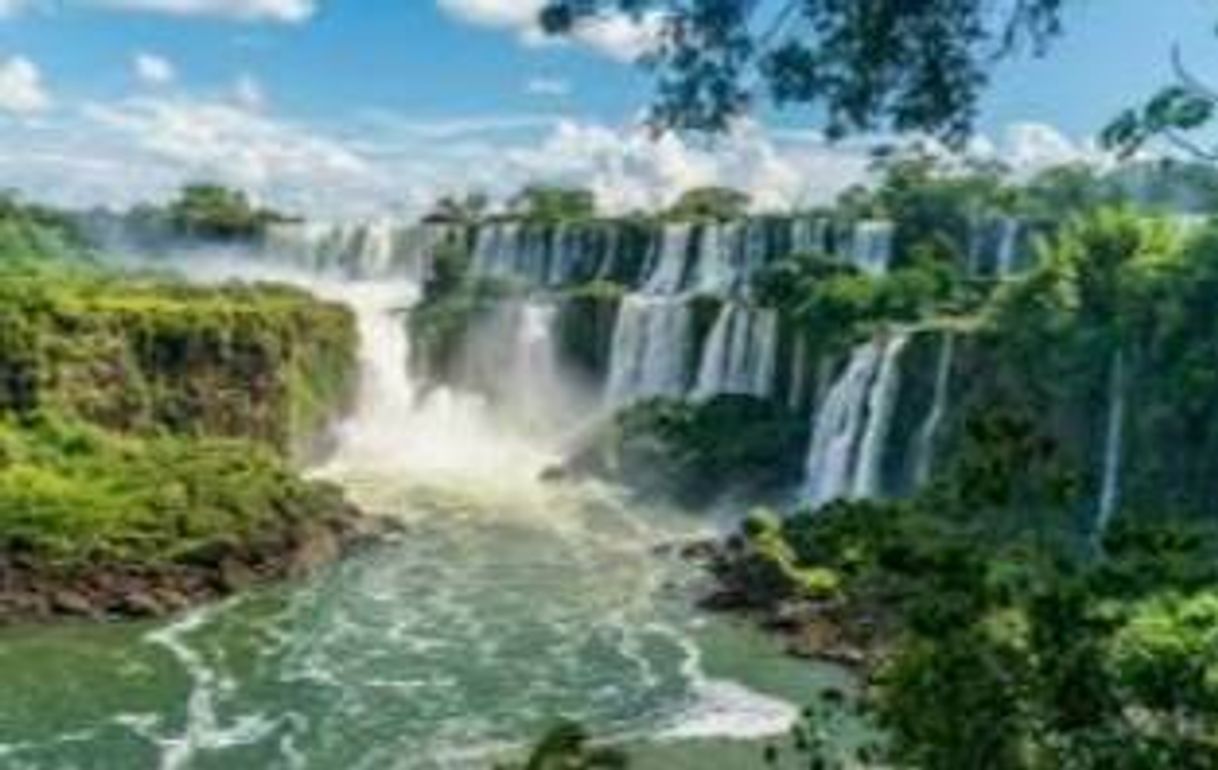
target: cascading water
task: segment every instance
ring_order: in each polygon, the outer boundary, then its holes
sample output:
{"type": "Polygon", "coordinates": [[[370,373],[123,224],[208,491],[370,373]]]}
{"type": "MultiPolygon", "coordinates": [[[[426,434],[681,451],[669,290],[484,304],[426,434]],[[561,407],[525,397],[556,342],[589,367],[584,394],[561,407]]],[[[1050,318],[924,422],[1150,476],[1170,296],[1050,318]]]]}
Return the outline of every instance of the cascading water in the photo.
{"type": "Polygon", "coordinates": [[[805,493],[807,501],[815,508],[837,499],[873,497],[882,492],[882,461],[890,422],[898,391],[900,355],[908,342],[908,334],[894,333],[883,339],[865,343],[855,349],[844,372],[829,390],[814,417],[813,434],[806,465],[805,493]]]}
{"type": "Polygon", "coordinates": [[[1109,408],[1106,430],[1101,486],[1098,504],[1098,512],[1094,533],[1097,540],[1102,539],[1118,510],[1119,504],[1125,413],[1126,372],[1123,352],[1118,350],[1113,357],[1111,368],[1108,400],[1109,408]]]}
{"type": "Polygon", "coordinates": [[[887,272],[891,259],[895,231],[892,223],[881,221],[863,221],[855,224],[853,231],[850,263],[867,275],[880,276],[887,272]]]}
{"type": "Polygon", "coordinates": [[[606,392],[609,405],[619,406],[634,400],[658,396],[681,397],[688,388],[688,363],[692,326],[692,314],[687,303],[666,297],[652,297],[633,294],[624,297],[619,307],[612,348],[610,370],[606,392]]]}
{"type": "Polygon", "coordinates": [[[934,391],[930,408],[915,437],[914,443],[912,480],[915,489],[923,487],[930,479],[933,468],[939,434],[943,421],[946,416],[950,391],[952,369],[955,355],[955,335],[948,331],[944,335],[936,372],[934,391]]]}
{"type": "Polygon", "coordinates": [[[694,392],[694,398],[705,399],[721,394],[739,394],[766,397],[772,393],[776,364],[778,325],[777,314],[773,311],[754,309],[732,303],[725,303],[706,343],[694,392]]]}
{"type": "Polygon", "coordinates": [[[1018,245],[1022,229],[1022,225],[1017,218],[1006,216],[999,221],[999,235],[995,265],[995,276],[1000,279],[1006,279],[1015,273],[1018,245]]]}
{"type": "Polygon", "coordinates": [[[733,288],[738,266],[733,264],[733,255],[737,253],[740,230],[739,224],[707,223],[699,229],[700,237],[695,247],[694,291],[699,294],[722,296],[733,288]]]}
{"type": "Polygon", "coordinates": [[[403,279],[421,283],[429,274],[435,251],[455,233],[443,225],[428,224],[401,226],[387,220],[380,220],[363,225],[338,225],[314,222],[278,224],[269,227],[261,257],[280,267],[363,279],[382,278],[403,279]]]}
{"type": "Polygon", "coordinates": [[[663,228],[656,258],[643,290],[645,294],[660,295],[673,295],[680,291],[682,287],[693,229],[689,224],[670,224],[663,228]]]}

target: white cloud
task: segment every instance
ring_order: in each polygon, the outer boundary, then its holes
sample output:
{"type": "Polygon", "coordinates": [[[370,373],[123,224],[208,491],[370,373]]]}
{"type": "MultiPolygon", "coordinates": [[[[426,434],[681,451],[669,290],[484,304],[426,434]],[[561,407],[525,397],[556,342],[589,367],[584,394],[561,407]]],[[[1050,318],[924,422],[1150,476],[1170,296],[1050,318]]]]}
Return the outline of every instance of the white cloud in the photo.
{"type": "Polygon", "coordinates": [[[564,97],[570,95],[572,89],[570,82],[562,78],[544,77],[536,77],[528,80],[525,85],[525,92],[531,95],[549,97],[564,97]]]}
{"type": "Polygon", "coordinates": [[[129,172],[114,180],[117,188],[106,202],[162,195],[183,182],[193,179],[209,179],[250,190],[261,198],[283,201],[288,206],[319,210],[339,205],[343,197],[356,196],[374,180],[375,172],[364,159],[339,142],[292,123],[280,121],[227,102],[174,99],[133,98],[114,103],[85,105],[80,116],[98,142],[92,152],[75,144],[76,160],[87,161],[94,158],[121,159],[129,172]]]}
{"type": "Polygon", "coordinates": [[[998,155],[1019,172],[1032,173],[1049,167],[1078,162],[1096,162],[1101,160],[1101,154],[1093,143],[1077,143],[1052,126],[1042,123],[1025,122],[1013,124],[1006,129],[998,150],[998,155]]]}
{"type": "MultiPolygon", "coordinates": [[[[514,32],[524,44],[535,46],[559,44],[560,40],[547,36],[539,25],[539,17],[548,0],[436,0],[440,8],[455,18],[481,26],[514,32]]],[[[633,61],[656,44],[660,31],[662,17],[651,13],[638,21],[620,12],[596,17],[580,23],[570,36],[574,40],[606,56],[622,61],[633,61]]]]}
{"type": "Polygon", "coordinates": [[[177,74],[175,66],[169,59],[153,53],[145,52],[138,52],[133,56],[132,67],[136,77],[139,81],[147,85],[158,86],[170,84],[176,79],[177,74]]]}
{"type": "Polygon", "coordinates": [[[253,76],[247,73],[239,76],[234,86],[233,95],[235,100],[238,105],[251,110],[260,110],[266,105],[266,95],[261,83],[253,76]]]}
{"type": "Polygon", "coordinates": [[[51,106],[52,100],[44,84],[41,72],[33,62],[23,56],[15,56],[0,61],[0,111],[26,116],[46,111],[51,106]]]}
{"type": "Polygon", "coordinates": [[[624,62],[633,62],[658,46],[662,29],[662,16],[652,13],[637,21],[622,14],[598,17],[580,25],[575,29],[573,36],[576,40],[611,58],[624,62]]]}
{"type": "Polygon", "coordinates": [[[110,9],[188,16],[226,18],[241,21],[265,21],[287,23],[299,23],[311,18],[317,10],[317,0],[86,0],[92,4],[110,9]]]}
{"type": "Polygon", "coordinates": [[[547,0],[437,0],[439,7],[452,15],[467,21],[484,26],[519,30],[535,27],[547,0]]]}
{"type": "Polygon", "coordinates": [[[820,141],[779,141],[754,124],[744,123],[713,145],[698,146],[670,133],[655,139],[643,128],[614,129],[600,125],[566,121],[559,126],[537,146],[519,148],[507,153],[508,178],[531,179],[591,187],[607,210],[618,212],[668,205],[687,189],[707,185],[727,185],[749,193],[758,209],[779,209],[828,201],[845,188],[864,179],[869,161],[865,152],[826,145],[820,141]]]}

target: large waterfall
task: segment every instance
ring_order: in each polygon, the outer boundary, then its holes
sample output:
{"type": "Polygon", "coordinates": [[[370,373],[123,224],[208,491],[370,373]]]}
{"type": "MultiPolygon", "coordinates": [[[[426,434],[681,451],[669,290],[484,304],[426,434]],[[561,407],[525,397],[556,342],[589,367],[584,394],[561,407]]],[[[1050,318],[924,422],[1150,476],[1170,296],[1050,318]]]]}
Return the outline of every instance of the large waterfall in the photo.
{"type": "MultiPolygon", "coordinates": [[[[624,234],[623,225],[611,222],[545,224],[506,220],[473,227],[432,223],[407,226],[384,220],[360,225],[301,223],[271,226],[262,252],[269,261],[304,270],[352,278],[408,280],[422,286],[442,244],[472,245],[473,272],[483,277],[515,280],[535,289],[556,289],[595,279],[622,281],[627,292],[617,312],[604,391],[605,402],[615,405],[653,396],[708,398],[725,392],[766,396],[773,394],[779,333],[776,314],[750,305],[752,277],[770,261],[792,253],[833,255],[872,275],[886,271],[891,260],[893,228],[885,222],[862,221],[840,236],[828,220],[810,217],[748,219],[737,222],[665,223],[624,234]],[[724,304],[705,339],[695,338],[694,300],[714,297],[724,304]],[[638,234],[651,232],[650,246],[643,250],[638,234]]],[[[537,334],[542,324],[536,314],[514,321],[525,337],[537,334]]],[[[553,324],[553,311],[546,311],[544,324],[553,324]]],[[[528,404],[517,404],[528,414],[528,404]]]]}
{"type": "Polygon", "coordinates": [[[806,464],[805,498],[815,508],[836,499],[873,497],[882,492],[882,465],[885,445],[899,384],[899,359],[910,338],[904,333],[895,333],[861,345],[854,350],[844,371],[829,390],[814,417],[812,439],[806,464]]]}

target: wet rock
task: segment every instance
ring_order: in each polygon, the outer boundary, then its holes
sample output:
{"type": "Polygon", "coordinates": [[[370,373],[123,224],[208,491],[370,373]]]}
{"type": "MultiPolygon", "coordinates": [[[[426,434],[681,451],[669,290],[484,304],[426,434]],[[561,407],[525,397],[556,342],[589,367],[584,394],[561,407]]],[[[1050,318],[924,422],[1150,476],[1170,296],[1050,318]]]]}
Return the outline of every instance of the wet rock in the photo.
{"type": "Polygon", "coordinates": [[[719,546],[714,540],[700,540],[684,544],[681,548],[679,554],[684,561],[695,563],[709,563],[719,557],[719,546]]]}
{"type": "Polygon", "coordinates": [[[72,590],[62,589],[54,592],[51,597],[51,607],[57,614],[75,616],[90,616],[96,614],[96,609],[91,601],[85,595],[72,590]]]}
{"type": "Polygon", "coordinates": [[[234,557],[230,556],[226,558],[220,563],[217,577],[219,588],[225,593],[234,593],[249,587],[257,581],[257,574],[246,564],[234,557]]]}
{"type": "Polygon", "coordinates": [[[155,597],[145,590],[136,589],[121,596],[116,609],[118,613],[124,616],[134,618],[143,618],[156,617],[166,614],[166,608],[155,597]]]}

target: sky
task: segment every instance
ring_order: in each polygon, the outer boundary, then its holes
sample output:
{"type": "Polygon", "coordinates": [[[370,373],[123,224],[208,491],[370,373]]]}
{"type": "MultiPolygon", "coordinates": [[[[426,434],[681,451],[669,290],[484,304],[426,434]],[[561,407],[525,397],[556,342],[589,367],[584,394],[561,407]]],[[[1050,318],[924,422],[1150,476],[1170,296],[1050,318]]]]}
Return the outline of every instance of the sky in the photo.
{"type": "MultiPolygon", "coordinates": [[[[419,214],[438,195],[482,188],[499,197],[533,181],[590,186],[609,210],[661,205],[691,186],[726,183],[749,191],[764,209],[823,202],[864,176],[866,157],[860,144],[825,145],[808,114],[761,111],[714,144],[671,136],[655,141],[637,125],[651,82],[630,60],[654,38],[653,24],[608,17],[567,43],[547,40],[536,29],[536,12],[545,0],[0,0],[0,184],[53,204],[121,206],[165,197],[185,181],[210,180],[243,187],[266,202],[301,213],[335,218],[419,214]]],[[[1028,169],[1095,156],[1093,136],[1117,111],[1170,79],[1170,49],[1177,43],[1200,72],[1218,72],[1218,0],[1072,0],[1065,39],[1047,58],[1004,64],[983,104],[978,147],[1028,169]]]]}

